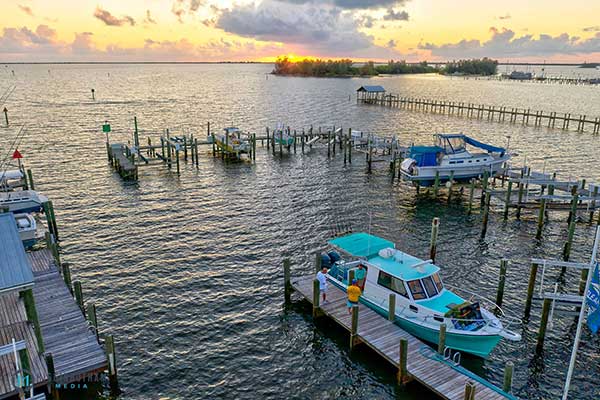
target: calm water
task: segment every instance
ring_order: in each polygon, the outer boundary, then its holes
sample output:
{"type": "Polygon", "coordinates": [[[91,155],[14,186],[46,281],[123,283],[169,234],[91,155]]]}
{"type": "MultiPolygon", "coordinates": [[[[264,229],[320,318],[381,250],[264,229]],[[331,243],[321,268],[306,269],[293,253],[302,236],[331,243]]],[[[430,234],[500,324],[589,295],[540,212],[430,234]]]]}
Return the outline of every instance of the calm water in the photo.
{"type": "MultiPolygon", "coordinates": [[[[108,167],[100,125],[107,119],[113,126],[112,141],[130,140],[134,114],[138,117],[143,142],[149,136],[156,139],[164,128],[202,135],[209,120],[214,130],[233,125],[260,133],[280,120],[294,128],[323,124],[399,136],[404,143],[430,143],[432,132],[465,132],[485,141],[504,146],[511,135],[510,148],[520,153],[515,163],[559,171],[560,176],[600,180],[599,138],[592,135],[422,113],[355,105],[354,92],[362,83],[382,84],[390,93],[600,116],[600,87],[527,84],[415,76],[362,79],[326,79],[266,77],[270,65],[115,66],[1,66],[0,90],[17,85],[7,104],[12,124],[27,124],[19,149],[34,172],[37,188],[54,200],[65,261],[71,262],[73,278],[83,280],[85,298],[97,303],[101,330],[116,335],[123,399],[266,398],[351,398],[412,399],[432,397],[416,384],[403,391],[394,385],[394,371],[366,348],[349,355],[346,334],[327,320],[314,324],[302,301],[283,309],[282,259],[291,257],[294,275],[312,271],[313,254],[323,246],[332,225],[340,221],[370,231],[396,242],[400,249],[427,258],[431,218],[438,215],[442,221],[438,258],[446,282],[494,297],[500,258],[511,259],[504,306],[517,316],[522,315],[529,257],[559,258],[566,236],[565,214],[552,214],[541,241],[535,241],[535,215],[505,222],[493,212],[486,240],[480,241],[480,215],[466,216],[465,203],[418,199],[410,186],[390,182],[385,166],[368,175],[363,157],[355,155],[353,164],[344,166],[342,156],[327,160],[326,149],[318,148],[305,155],[274,157],[259,147],[256,164],[226,164],[202,150],[199,169],[184,164],[180,178],[161,166],[141,168],[138,184],[126,184],[108,167]],[[96,89],[96,101],[91,101],[90,88],[96,89]]],[[[539,324],[539,308],[522,328],[523,342],[501,342],[489,361],[465,360],[466,365],[496,384],[501,382],[504,362],[515,362],[514,392],[522,398],[541,399],[557,398],[561,392],[575,327],[572,317],[556,316],[542,357],[534,357],[535,337],[539,324]]],[[[585,330],[574,380],[573,399],[598,399],[599,341],[585,330]]],[[[594,228],[582,223],[577,228],[572,259],[586,261],[589,256],[594,228]]],[[[15,129],[0,129],[3,155],[15,135],[15,129]]],[[[567,275],[564,290],[577,286],[577,275],[567,275]]]]}

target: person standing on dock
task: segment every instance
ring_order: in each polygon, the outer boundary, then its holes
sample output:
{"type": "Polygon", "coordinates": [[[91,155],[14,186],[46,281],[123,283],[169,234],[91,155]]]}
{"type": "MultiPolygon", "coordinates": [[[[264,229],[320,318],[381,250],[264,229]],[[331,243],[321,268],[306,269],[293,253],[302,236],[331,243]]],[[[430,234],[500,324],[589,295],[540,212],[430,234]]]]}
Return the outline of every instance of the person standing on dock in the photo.
{"type": "Polygon", "coordinates": [[[362,264],[360,264],[355,272],[355,279],[356,279],[358,283],[358,287],[360,288],[361,292],[364,291],[365,282],[366,274],[366,270],[362,264]]]}
{"type": "Polygon", "coordinates": [[[326,276],[328,271],[327,267],[323,267],[321,271],[317,272],[316,277],[316,278],[319,282],[319,289],[322,294],[322,299],[324,304],[327,301],[326,296],[328,285],[326,276]]]}
{"type": "Polygon", "coordinates": [[[358,281],[355,279],[352,280],[352,285],[348,286],[347,290],[348,300],[347,299],[348,313],[352,315],[352,308],[359,305],[359,297],[361,296],[362,292],[358,285],[358,281]]]}

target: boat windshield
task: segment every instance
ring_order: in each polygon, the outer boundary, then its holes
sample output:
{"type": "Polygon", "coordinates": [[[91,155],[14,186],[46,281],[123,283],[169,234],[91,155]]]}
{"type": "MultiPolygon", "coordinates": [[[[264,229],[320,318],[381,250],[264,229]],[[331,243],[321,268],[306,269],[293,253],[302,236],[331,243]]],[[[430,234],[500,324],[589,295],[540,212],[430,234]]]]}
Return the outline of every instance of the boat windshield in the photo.
{"type": "Polygon", "coordinates": [[[460,152],[465,151],[466,147],[463,135],[449,136],[445,136],[439,135],[441,136],[437,136],[437,146],[443,148],[446,154],[452,154],[460,152]]]}
{"type": "Polygon", "coordinates": [[[378,280],[378,285],[382,286],[399,294],[403,296],[408,298],[407,291],[402,280],[393,276],[382,271],[379,271],[378,280]]]}
{"type": "Polygon", "coordinates": [[[431,275],[420,279],[409,281],[407,282],[414,300],[420,300],[424,299],[431,298],[437,295],[442,291],[444,287],[440,277],[437,273],[431,275]]]}

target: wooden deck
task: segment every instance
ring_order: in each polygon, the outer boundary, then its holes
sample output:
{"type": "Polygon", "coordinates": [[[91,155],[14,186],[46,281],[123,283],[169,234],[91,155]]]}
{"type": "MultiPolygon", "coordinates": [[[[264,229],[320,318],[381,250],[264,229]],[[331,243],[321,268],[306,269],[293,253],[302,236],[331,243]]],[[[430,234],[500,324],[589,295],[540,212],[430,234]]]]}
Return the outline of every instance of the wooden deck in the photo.
{"type": "MultiPolygon", "coordinates": [[[[29,361],[31,382],[36,386],[44,385],[47,381],[48,377],[48,373],[43,355],[37,353],[37,341],[34,332],[33,325],[28,322],[23,300],[19,297],[18,293],[14,292],[0,296],[0,345],[11,344],[13,338],[17,341],[25,341],[29,361]]],[[[11,354],[9,355],[0,356],[0,398],[8,397],[16,395],[17,391],[15,390],[16,372],[14,356],[11,354]]]]}
{"type": "MultiPolygon", "coordinates": [[[[410,376],[441,397],[447,399],[464,400],[465,383],[471,381],[476,385],[475,399],[480,400],[505,399],[514,399],[514,396],[505,393],[491,384],[486,385],[474,380],[458,368],[438,359],[435,353],[430,347],[371,309],[360,303],[357,337],[360,341],[372,349],[394,366],[399,366],[399,350],[400,338],[408,339],[408,346],[407,369],[410,376]]],[[[349,331],[351,330],[351,318],[347,311],[346,302],[347,296],[345,292],[330,284],[327,296],[328,301],[320,307],[323,313],[349,331]]],[[[292,287],[312,304],[314,275],[310,275],[291,279],[292,287]]]]}
{"type": "Polygon", "coordinates": [[[34,274],[34,284],[33,291],[46,352],[53,355],[56,377],[56,381],[60,383],[68,383],[95,376],[107,368],[107,360],[104,350],[97,340],[96,336],[77,305],[57,269],[50,250],[45,249],[28,253],[34,274]]]}

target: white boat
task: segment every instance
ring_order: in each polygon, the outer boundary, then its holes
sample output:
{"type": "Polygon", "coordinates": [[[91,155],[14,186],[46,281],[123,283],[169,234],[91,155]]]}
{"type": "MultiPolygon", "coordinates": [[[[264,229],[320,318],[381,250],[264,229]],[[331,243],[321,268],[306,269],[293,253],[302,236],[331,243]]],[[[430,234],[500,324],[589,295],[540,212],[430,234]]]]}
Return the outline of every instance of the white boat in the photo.
{"type": "Polygon", "coordinates": [[[408,151],[408,157],[402,162],[400,170],[404,179],[416,183],[422,186],[430,186],[434,184],[437,174],[440,183],[446,182],[450,180],[457,181],[468,181],[473,178],[480,178],[487,172],[489,176],[494,176],[501,170],[502,164],[510,160],[511,156],[505,148],[482,143],[463,134],[434,134],[435,146],[411,146],[408,151]],[[467,150],[467,145],[477,148],[479,152],[471,152],[467,150]]]}
{"type": "Polygon", "coordinates": [[[6,170],[4,171],[0,171],[0,188],[12,190],[15,187],[13,186],[21,183],[24,177],[23,171],[19,170],[6,170]]]}
{"type": "Polygon", "coordinates": [[[511,323],[519,323],[517,318],[508,318],[500,308],[492,302],[467,291],[468,296],[462,297],[444,284],[439,273],[441,269],[429,260],[424,261],[396,249],[394,243],[370,234],[360,232],[338,237],[328,241],[335,251],[323,257],[326,265],[327,259],[331,260],[328,276],[328,280],[341,289],[346,289],[350,275],[354,275],[360,264],[367,270],[364,291],[359,301],[379,313],[388,316],[390,294],[396,297],[395,323],[411,334],[423,340],[434,344],[438,341],[440,326],[446,324],[446,346],[455,350],[486,358],[502,338],[514,341],[522,340],[520,334],[507,330],[511,323]]]}
{"type": "Polygon", "coordinates": [[[24,191],[0,192],[0,208],[3,208],[10,212],[17,213],[23,213],[40,212],[43,208],[43,203],[48,201],[47,197],[35,191],[29,190],[24,191]]]}
{"type": "Polygon", "coordinates": [[[25,213],[19,214],[14,214],[14,216],[19,234],[25,248],[28,248],[32,246],[36,243],[38,239],[37,232],[37,223],[35,219],[31,214],[25,213]]]}
{"type": "Polygon", "coordinates": [[[238,153],[248,153],[250,149],[250,143],[248,139],[246,134],[243,134],[241,130],[235,127],[228,127],[230,128],[225,128],[223,133],[215,135],[215,142],[216,146],[222,150],[227,152],[238,153]]]}

